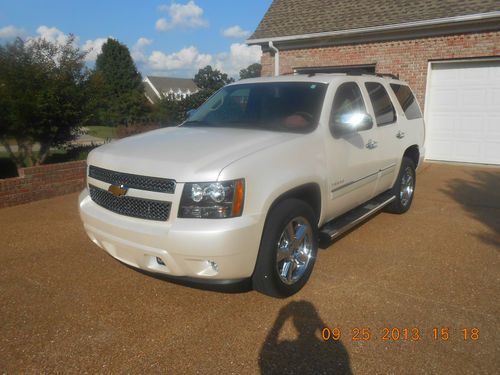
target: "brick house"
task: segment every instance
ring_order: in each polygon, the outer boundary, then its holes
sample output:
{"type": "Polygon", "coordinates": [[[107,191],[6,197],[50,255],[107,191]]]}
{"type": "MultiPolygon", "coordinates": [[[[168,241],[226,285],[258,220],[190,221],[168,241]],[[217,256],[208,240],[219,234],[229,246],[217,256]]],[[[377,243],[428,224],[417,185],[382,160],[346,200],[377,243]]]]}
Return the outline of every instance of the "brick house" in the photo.
{"type": "Polygon", "coordinates": [[[493,0],[473,0],[469,1],[439,0],[389,1],[385,0],[274,0],[252,36],[247,40],[248,44],[262,46],[262,76],[297,73],[334,72],[345,70],[396,74],[410,84],[424,109],[427,131],[426,146],[428,159],[479,163],[500,164],[500,2],[493,0]]]}

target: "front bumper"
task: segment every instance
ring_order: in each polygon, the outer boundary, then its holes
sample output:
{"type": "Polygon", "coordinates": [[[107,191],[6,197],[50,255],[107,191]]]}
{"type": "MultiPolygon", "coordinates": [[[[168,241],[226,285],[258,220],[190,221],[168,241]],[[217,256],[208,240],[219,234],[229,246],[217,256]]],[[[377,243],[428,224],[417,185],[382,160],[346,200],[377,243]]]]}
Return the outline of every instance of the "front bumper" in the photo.
{"type": "Polygon", "coordinates": [[[235,280],[247,278],[252,275],[257,257],[263,225],[260,216],[245,216],[228,219],[177,219],[173,211],[170,220],[165,222],[138,219],[116,214],[98,205],[91,200],[87,188],[79,195],[79,211],[86,231],[91,240],[115,258],[128,265],[146,271],[177,277],[205,280],[235,280]]]}

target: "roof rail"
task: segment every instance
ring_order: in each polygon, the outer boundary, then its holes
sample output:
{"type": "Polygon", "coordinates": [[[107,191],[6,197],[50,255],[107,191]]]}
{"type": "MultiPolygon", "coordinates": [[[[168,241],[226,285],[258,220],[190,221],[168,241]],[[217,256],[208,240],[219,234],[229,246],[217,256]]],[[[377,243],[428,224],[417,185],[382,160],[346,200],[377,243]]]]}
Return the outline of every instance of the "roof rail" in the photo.
{"type": "Polygon", "coordinates": [[[310,71],[308,72],[290,72],[280,74],[282,75],[305,75],[309,77],[312,77],[318,74],[344,74],[352,76],[360,76],[364,75],[381,77],[382,78],[387,77],[395,79],[399,79],[399,75],[390,73],[374,73],[363,71],[356,69],[345,69],[347,70],[340,71],[340,70],[333,73],[326,73],[310,71]]]}
{"type": "Polygon", "coordinates": [[[387,77],[395,79],[399,79],[399,75],[397,73],[396,75],[391,73],[376,73],[375,75],[379,77],[387,77]]]}

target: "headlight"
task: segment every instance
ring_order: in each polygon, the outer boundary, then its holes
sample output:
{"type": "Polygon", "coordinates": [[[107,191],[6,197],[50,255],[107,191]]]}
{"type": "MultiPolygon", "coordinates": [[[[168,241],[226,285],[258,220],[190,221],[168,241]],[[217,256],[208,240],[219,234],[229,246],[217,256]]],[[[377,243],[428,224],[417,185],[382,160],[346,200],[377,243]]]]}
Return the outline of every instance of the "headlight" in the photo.
{"type": "Polygon", "coordinates": [[[185,183],[179,209],[178,217],[183,218],[225,218],[241,216],[243,207],[244,197],[244,179],[240,179],[230,181],[202,183],[185,183]]]}

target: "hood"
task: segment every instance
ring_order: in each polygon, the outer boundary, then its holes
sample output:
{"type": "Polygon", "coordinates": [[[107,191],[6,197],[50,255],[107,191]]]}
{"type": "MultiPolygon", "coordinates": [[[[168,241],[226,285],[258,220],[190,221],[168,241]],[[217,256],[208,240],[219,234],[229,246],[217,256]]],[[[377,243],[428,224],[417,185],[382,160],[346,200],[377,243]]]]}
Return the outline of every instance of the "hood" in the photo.
{"type": "Polygon", "coordinates": [[[135,174],[174,179],[179,182],[198,181],[215,181],[223,168],[232,162],[248,155],[282,142],[296,138],[298,134],[249,129],[223,128],[173,127],[153,131],[130,137],[104,145],[93,150],[88,156],[88,164],[112,170],[135,174]]]}

